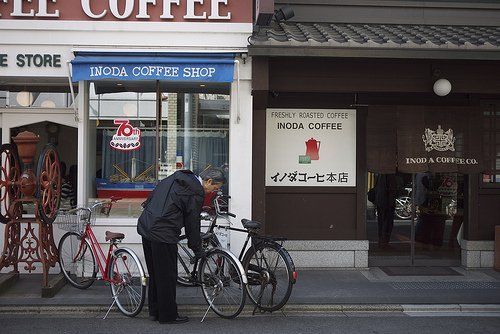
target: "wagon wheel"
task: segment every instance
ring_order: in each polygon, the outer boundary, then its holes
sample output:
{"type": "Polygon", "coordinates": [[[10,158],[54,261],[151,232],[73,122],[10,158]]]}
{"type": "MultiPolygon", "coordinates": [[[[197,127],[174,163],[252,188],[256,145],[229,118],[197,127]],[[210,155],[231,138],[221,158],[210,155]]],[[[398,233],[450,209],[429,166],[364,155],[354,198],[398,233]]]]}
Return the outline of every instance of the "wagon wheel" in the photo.
{"type": "Polygon", "coordinates": [[[60,168],[60,160],[55,146],[51,144],[47,144],[39,157],[36,176],[38,180],[37,192],[38,202],[38,211],[41,218],[45,223],[50,224],[55,220],[60,203],[62,178],[60,168]]]}
{"type": "Polygon", "coordinates": [[[20,187],[18,182],[21,174],[21,170],[20,161],[17,152],[17,148],[15,144],[3,144],[0,149],[0,159],[1,163],[0,180],[0,222],[5,224],[9,222],[14,216],[18,215],[20,210],[12,210],[15,209],[10,207],[13,201],[21,197],[20,187]]]}

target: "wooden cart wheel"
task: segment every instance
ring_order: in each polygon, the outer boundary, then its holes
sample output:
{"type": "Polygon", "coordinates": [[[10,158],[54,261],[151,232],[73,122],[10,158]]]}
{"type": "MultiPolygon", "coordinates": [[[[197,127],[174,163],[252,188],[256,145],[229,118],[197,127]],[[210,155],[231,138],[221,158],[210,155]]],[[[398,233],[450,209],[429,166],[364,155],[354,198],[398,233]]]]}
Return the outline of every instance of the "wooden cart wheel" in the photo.
{"type": "Polygon", "coordinates": [[[59,208],[61,193],[62,176],[60,169],[60,160],[55,146],[51,144],[47,144],[41,154],[38,160],[37,172],[38,186],[37,191],[39,216],[45,223],[49,224],[53,222],[57,216],[57,212],[59,208]]]}
{"type": "Polygon", "coordinates": [[[19,182],[21,171],[20,161],[17,152],[16,144],[3,144],[0,149],[0,159],[1,163],[0,180],[0,222],[6,224],[16,215],[18,215],[20,210],[13,210],[16,208],[11,207],[13,202],[21,197],[19,182]]]}

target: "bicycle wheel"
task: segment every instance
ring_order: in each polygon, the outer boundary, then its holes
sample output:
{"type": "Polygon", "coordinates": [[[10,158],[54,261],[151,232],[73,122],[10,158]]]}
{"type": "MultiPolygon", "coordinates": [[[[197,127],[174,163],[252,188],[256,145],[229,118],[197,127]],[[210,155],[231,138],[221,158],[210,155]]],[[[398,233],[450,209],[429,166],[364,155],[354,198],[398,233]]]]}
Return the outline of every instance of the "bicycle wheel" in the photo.
{"type": "Polygon", "coordinates": [[[215,313],[221,317],[231,319],[239,315],[244,307],[246,295],[245,289],[244,274],[238,266],[236,258],[230,255],[227,251],[217,248],[208,252],[206,258],[201,261],[198,271],[199,279],[202,284],[202,291],[205,299],[215,313]]]}
{"type": "Polygon", "coordinates": [[[120,311],[125,315],[130,317],[134,317],[141,311],[145,301],[146,291],[146,282],[144,270],[136,255],[130,250],[125,248],[121,248],[116,250],[110,260],[108,272],[108,276],[110,283],[111,292],[120,311]]]}
{"type": "Polygon", "coordinates": [[[288,300],[291,294],[294,282],[293,273],[295,269],[290,256],[282,246],[274,242],[263,242],[249,248],[244,257],[243,262],[243,266],[248,279],[247,290],[249,296],[254,305],[263,310],[271,312],[282,308],[288,300]]]}
{"type": "Polygon", "coordinates": [[[404,196],[396,199],[396,202],[395,213],[398,218],[406,220],[411,218],[412,210],[412,201],[410,197],[406,197],[404,196]]]}
{"type": "MultiPolygon", "coordinates": [[[[186,243],[181,241],[185,241],[185,238],[178,243],[177,269],[178,271],[177,278],[177,283],[182,286],[187,287],[192,287],[197,285],[196,278],[192,275],[194,268],[194,264],[190,262],[194,257],[193,252],[188,248],[186,243]]],[[[215,236],[202,241],[202,245],[205,251],[214,248],[218,247],[219,243],[215,236]]]]}
{"type": "Polygon", "coordinates": [[[96,279],[97,269],[94,255],[89,240],[74,232],[68,232],[64,234],[59,243],[58,249],[59,257],[59,262],[62,272],[69,283],[75,287],[81,289],[85,289],[91,286],[96,279]]]}

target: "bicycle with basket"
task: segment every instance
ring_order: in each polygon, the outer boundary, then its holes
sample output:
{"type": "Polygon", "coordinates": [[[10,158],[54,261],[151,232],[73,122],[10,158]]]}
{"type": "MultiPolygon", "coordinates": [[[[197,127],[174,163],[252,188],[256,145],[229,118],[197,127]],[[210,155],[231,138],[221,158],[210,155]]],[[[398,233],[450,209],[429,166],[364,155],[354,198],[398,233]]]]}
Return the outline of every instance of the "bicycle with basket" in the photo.
{"type": "Polygon", "coordinates": [[[60,211],[58,218],[54,223],[58,224],[60,228],[67,231],[62,237],[58,245],[60,267],[67,281],[76,288],[83,289],[89,288],[95,281],[99,279],[109,283],[113,300],[104,318],[106,318],[115,303],[124,315],[132,317],[140,313],[145,301],[146,291],[146,276],[142,265],[137,255],[131,249],[118,246],[126,236],[122,233],[106,231],[105,238],[110,244],[106,256],[92,229],[98,214],[108,216],[114,202],[121,198],[113,197],[109,200],[96,202],[88,207],[81,207],[69,210],[60,211]],[[96,275],[100,273],[100,278],[96,275]]]}

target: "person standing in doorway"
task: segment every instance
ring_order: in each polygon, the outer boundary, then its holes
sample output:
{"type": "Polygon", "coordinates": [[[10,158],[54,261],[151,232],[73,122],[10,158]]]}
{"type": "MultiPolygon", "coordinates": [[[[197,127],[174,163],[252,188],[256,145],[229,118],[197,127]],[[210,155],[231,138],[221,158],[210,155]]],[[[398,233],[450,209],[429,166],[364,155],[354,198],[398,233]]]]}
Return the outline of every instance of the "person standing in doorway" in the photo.
{"type": "Polygon", "coordinates": [[[204,195],[218,190],[226,181],[223,171],[217,168],[210,167],[197,176],[190,170],[179,170],[159,183],[143,204],[144,209],[138,221],[138,233],[142,236],[142,240],[146,263],[149,275],[148,300],[150,319],[162,323],[176,324],[187,322],[189,318],[178,315],[176,300],[177,257],[177,244],[182,228],[185,228],[185,232],[188,239],[188,247],[193,250],[197,259],[204,256],[200,235],[200,217],[204,195]]]}
{"type": "Polygon", "coordinates": [[[61,186],[60,209],[65,210],[69,210],[76,207],[76,195],[72,185],[69,181],[69,175],[66,175],[66,163],[62,161],[60,162],[61,180],[62,178],[61,186]]]}
{"type": "Polygon", "coordinates": [[[395,174],[380,174],[376,180],[375,191],[375,204],[377,212],[379,248],[385,249],[389,247],[394,221],[395,207],[395,201],[397,193],[397,179],[395,174]]]}

